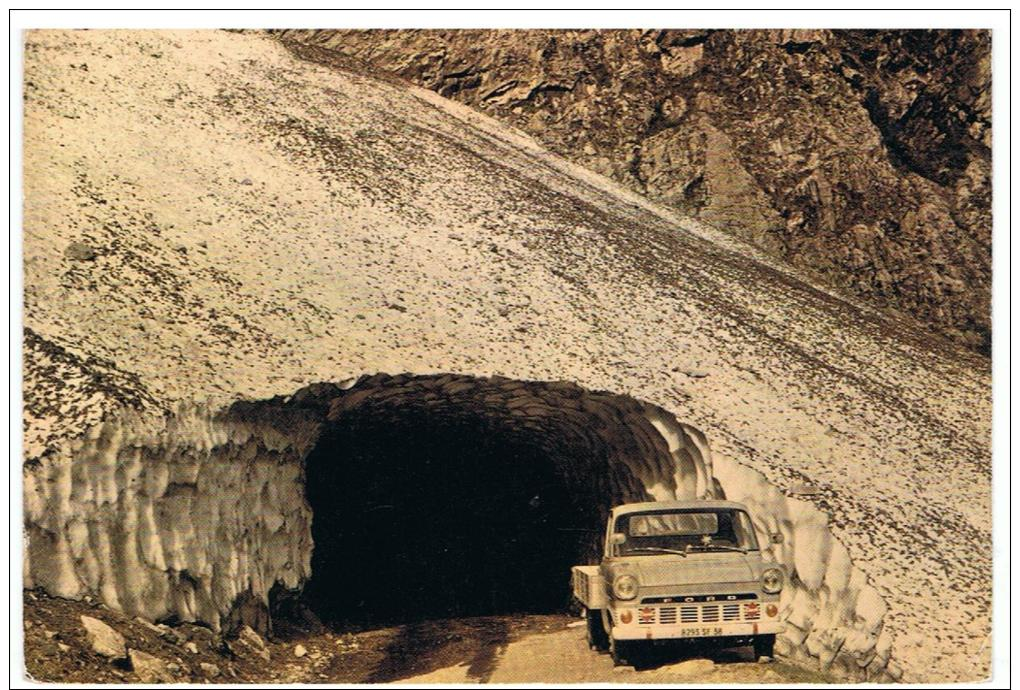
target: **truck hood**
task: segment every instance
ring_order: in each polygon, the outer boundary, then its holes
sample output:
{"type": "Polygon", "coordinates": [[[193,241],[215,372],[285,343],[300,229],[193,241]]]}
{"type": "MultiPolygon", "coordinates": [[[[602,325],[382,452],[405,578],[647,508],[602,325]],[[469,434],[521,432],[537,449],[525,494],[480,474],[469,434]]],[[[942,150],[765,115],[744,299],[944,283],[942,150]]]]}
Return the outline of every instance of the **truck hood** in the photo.
{"type": "Polygon", "coordinates": [[[619,572],[629,572],[636,575],[642,587],[656,587],[674,585],[719,584],[728,583],[746,583],[757,579],[756,572],[744,555],[732,553],[721,554],[715,553],[701,553],[686,557],[646,556],[622,563],[619,572]]]}

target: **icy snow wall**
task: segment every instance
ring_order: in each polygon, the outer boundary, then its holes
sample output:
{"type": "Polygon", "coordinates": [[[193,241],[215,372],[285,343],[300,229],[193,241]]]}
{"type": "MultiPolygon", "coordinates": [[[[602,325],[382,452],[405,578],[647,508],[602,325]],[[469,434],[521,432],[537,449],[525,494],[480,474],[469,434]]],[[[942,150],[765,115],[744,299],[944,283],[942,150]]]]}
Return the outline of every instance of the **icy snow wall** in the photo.
{"type": "Polygon", "coordinates": [[[311,544],[308,532],[310,517],[304,498],[301,461],[314,442],[319,424],[280,409],[274,420],[251,420],[194,406],[180,408],[172,416],[148,417],[127,413],[99,424],[60,451],[27,463],[24,469],[25,587],[41,587],[53,595],[76,599],[90,594],[112,608],[155,620],[173,617],[220,627],[237,605],[252,597],[263,600],[275,581],[296,588],[308,575],[311,544]]]}

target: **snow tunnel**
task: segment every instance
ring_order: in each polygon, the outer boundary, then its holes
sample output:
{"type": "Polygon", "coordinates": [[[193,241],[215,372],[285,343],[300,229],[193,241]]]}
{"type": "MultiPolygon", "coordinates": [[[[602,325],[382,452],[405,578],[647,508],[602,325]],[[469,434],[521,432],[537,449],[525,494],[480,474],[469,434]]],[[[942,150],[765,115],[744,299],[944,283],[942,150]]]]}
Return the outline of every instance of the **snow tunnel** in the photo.
{"type": "Polygon", "coordinates": [[[151,620],[197,621],[228,632],[246,624],[268,634],[295,602],[325,622],[373,625],[451,616],[561,611],[569,603],[569,566],[596,561],[608,509],[626,501],[725,497],[748,504],[767,557],[786,566],[791,576],[780,606],[788,630],[777,642],[777,653],[819,664],[843,677],[862,679],[896,678],[884,601],[829,532],[827,516],[810,503],[785,494],[751,466],[711,454],[704,435],[664,409],[623,394],[593,390],[563,381],[534,381],[455,374],[376,374],[340,383],[319,383],[273,399],[237,402],[225,408],[185,403],[157,414],[125,410],[104,420],[57,450],[24,463],[24,585],[67,598],[94,597],[111,608],[151,620]],[[764,537],[778,531],[786,537],[782,545],[770,545],[764,537]]]}

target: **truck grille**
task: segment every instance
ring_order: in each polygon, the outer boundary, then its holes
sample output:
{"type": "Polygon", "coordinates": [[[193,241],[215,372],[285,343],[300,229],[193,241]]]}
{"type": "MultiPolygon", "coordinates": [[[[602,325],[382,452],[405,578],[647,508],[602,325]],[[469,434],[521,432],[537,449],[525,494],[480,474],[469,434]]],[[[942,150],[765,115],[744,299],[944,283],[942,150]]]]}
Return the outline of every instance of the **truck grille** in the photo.
{"type": "Polygon", "coordinates": [[[756,601],[747,603],[703,604],[693,604],[677,606],[646,606],[639,608],[637,620],[639,625],[650,625],[658,623],[662,625],[706,623],[757,621],[761,619],[761,607],[756,601]]]}

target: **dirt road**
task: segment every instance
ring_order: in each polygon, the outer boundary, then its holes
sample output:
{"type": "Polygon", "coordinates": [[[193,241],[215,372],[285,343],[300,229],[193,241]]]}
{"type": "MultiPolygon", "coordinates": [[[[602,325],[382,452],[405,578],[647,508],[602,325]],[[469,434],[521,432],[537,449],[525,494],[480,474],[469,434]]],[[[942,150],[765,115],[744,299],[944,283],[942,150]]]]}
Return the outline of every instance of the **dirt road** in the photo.
{"type": "Polygon", "coordinates": [[[416,683],[440,682],[445,683],[584,683],[603,682],[626,683],[782,683],[826,682],[827,678],[821,674],[786,662],[756,663],[747,649],[709,650],[686,647],[660,648],[647,655],[638,666],[615,667],[608,654],[599,654],[588,649],[583,626],[575,625],[573,620],[565,617],[559,621],[561,628],[548,632],[531,634],[503,645],[481,646],[475,659],[465,659],[455,664],[427,673],[408,677],[399,682],[416,683]],[[489,663],[480,665],[476,662],[479,656],[489,657],[489,663]]]}

